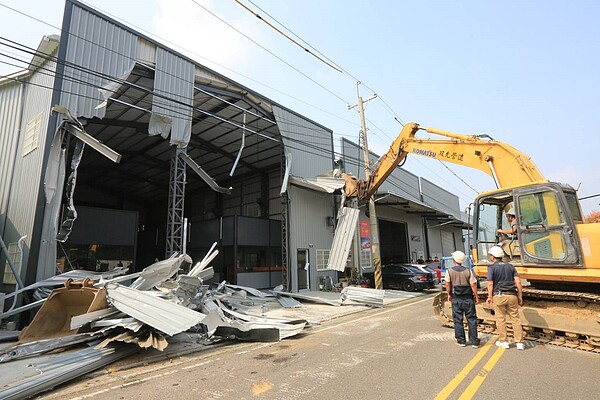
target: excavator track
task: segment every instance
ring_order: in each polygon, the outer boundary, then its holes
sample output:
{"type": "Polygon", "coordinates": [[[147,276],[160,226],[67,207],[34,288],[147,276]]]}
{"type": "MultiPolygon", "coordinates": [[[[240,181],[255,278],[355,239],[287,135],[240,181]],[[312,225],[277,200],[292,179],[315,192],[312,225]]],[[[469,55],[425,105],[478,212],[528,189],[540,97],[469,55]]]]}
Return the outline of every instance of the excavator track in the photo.
{"type": "MultiPolygon", "coordinates": [[[[554,291],[524,288],[524,304],[519,311],[525,335],[525,339],[537,342],[597,353],[600,353],[600,295],[585,293],[554,291]]],[[[476,306],[478,319],[478,330],[483,333],[492,334],[496,333],[496,319],[493,308],[483,301],[476,306]]],[[[435,296],[433,303],[434,315],[441,321],[444,326],[453,327],[451,306],[447,300],[447,296],[444,291],[435,296]]],[[[487,299],[487,291],[479,291],[479,299],[487,299]]],[[[509,335],[512,335],[510,321],[507,321],[509,335]]]]}

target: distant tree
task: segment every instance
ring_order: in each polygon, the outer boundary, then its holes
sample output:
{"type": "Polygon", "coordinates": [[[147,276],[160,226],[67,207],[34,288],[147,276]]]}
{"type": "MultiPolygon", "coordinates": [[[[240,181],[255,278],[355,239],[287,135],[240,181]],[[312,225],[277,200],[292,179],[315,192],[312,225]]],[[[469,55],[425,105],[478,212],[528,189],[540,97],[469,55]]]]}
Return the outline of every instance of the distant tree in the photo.
{"type": "Polygon", "coordinates": [[[600,211],[593,211],[585,217],[586,222],[589,223],[600,223],[600,211]]]}

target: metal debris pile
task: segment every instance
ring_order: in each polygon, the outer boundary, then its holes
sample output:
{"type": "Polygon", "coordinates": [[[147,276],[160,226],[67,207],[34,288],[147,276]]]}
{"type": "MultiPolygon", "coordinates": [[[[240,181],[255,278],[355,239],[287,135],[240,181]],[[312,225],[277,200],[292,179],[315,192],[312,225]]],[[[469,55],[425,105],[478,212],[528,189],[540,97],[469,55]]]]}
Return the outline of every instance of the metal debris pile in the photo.
{"type": "MultiPolygon", "coordinates": [[[[192,259],[187,255],[179,255],[154,263],[140,272],[126,275],[126,269],[101,274],[88,271],[71,271],[18,290],[19,293],[34,289],[35,306],[42,306],[29,325],[20,332],[18,343],[0,350],[0,363],[24,364],[31,373],[11,380],[7,377],[0,391],[0,399],[19,399],[31,396],[145,349],[165,350],[171,338],[183,332],[192,332],[202,339],[197,343],[210,344],[224,340],[239,340],[269,342],[278,341],[298,334],[312,324],[309,320],[267,316],[267,311],[275,307],[283,308],[302,307],[301,300],[340,306],[352,302],[383,307],[383,292],[372,289],[345,288],[338,300],[332,301],[300,294],[283,292],[283,286],[266,292],[223,282],[213,287],[204,283],[214,277],[214,270],[209,265],[218,252],[213,247],[204,259],[192,267],[192,259]],[[46,357],[40,361],[36,356],[46,357]]],[[[35,307],[28,304],[1,314],[0,319],[35,307]]],[[[3,335],[0,339],[14,340],[15,335],[3,335]]]]}
{"type": "MultiPolygon", "coordinates": [[[[165,350],[170,338],[183,332],[193,332],[201,338],[198,342],[208,344],[223,340],[236,340],[274,342],[299,334],[312,323],[307,320],[267,316],[265,312],[275,305],[286,308],[303,306],[297,299],[339,306],[351,302],[383,307],[383,292],[371,289],[345,288],[339,301],[330,301],[299,294],[283,292],[281,286],[267,292],[222,282],[214,287],[204,283],[213,278],[214,272],[209,264],[218,252],[212,249],[205,258],[192,267],[192,259],[187,255],[177,255],[155,263],[138,273],[125,275],[126,270],[99,275],[88,271],[71,271],[23,289],[36,289],[37,304],[43,304],[28,327],[23,329],[16,344],[0,351],[0,363],[13,362],[46,353],[64,351],[57,356],[53,354],[50,360],[27,365],[37,370],[34,375],[20,380],[15,384],[5,385],[0,391],[0,398],[25,398],[53,387],[143,349],[165,350]],[[83,344],[88,344],[78,353],[86,357],[73,357],[67,350],[83,344]],[[64,286],[49,290],[60,283],[64,286]],[[61,373],[54,373],[60,365],[61,373]]],[[[11,315],[21,310],[11,310],[11,315]]]]}

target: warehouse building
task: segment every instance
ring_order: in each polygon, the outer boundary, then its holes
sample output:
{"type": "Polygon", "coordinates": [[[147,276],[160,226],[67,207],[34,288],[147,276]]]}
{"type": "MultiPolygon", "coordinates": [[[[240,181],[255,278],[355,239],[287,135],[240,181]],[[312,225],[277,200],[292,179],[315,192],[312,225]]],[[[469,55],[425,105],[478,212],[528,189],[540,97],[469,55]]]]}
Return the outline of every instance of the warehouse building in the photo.
{"type": "MultiPolygon", "coordinates": [[[[335,283],[341,275],[326,268],[340,204],[339,189],[316,183],[318,177],[340,166],[334,155],[333,131],[196,62],[78,1],[67,0],[61,35],[44,37],[37,49],[30,49],[32,58],[28,68],[0,80],[0,233],[22,281],[28,284],[70,269],[104,271],[123,266],[135,272],[176,252],[185,252],[198,262],[215,243],[220,255],[213,262],[217,279],[264,289],[282,284],[290,291],[316,290],[322,276],[335,283]]],[[[466,217],[460,212],[457,196],[399,168],[377,192],[383,261],[413,261],[462,248],[462,229],[468,227],[466,217]]],[[[347,171],[361,177],[359,147],[343,139],[341,162],[347,171]]],[[[12,292],[17,281],[4,253],[0,257],[0,292],[12,292]]],[[[359,251],[359,235],[347,267],[370,267],[369,251],[359,251]]]]}

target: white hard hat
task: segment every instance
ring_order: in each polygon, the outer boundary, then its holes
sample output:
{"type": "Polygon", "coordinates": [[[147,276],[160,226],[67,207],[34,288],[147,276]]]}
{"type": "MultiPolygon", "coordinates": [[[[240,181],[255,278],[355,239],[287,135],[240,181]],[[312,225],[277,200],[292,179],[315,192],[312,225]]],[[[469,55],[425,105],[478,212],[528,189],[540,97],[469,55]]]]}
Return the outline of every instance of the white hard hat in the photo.
{"type": "Polygon", "coordinates": [[[460,251],[456,251],[451,254],[451,255],[454,261],[460,264],[463,264],[466,260],[466,256],[464,252],[460,251]]]}
{"type": "Polygon", "coordinates": [[[504,251],[501,247],[497,246],[492,246],[488,251],[489,254],[498,259],[502,259],[502,258],[504,255],[504,251]]]}
{"type": "Polygon", "coordinates": [[[506,209],[505,213],[508,215],[512,215],[514,216],[516,215],[514,210],[514,206],[512,202],[506,207],[505,211],[506,209]]]}

